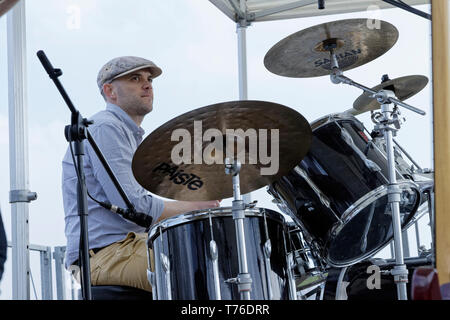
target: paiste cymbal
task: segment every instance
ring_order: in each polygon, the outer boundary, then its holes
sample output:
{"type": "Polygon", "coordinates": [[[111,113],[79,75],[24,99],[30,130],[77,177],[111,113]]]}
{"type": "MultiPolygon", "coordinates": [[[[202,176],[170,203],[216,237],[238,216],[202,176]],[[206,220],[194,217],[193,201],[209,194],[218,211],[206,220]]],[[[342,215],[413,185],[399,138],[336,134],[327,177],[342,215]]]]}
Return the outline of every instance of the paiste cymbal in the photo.
{"type": "Polygon", "coordinates": [[[271,72],[281,76],[299,78],[315,77],[329,75],[331,69],[329,45],[333,46],[339,66],[342,71],[352,69],[372,61],[386,52],[395,44],[398,38],[398,30],[390,23],[379,20],[375,21],[364,19],[347,19],[320,24],[297,32],[281,40],[268,51],[264,59],[264,65],[271,72]]]}
{"type": "Polygon", "coordinates": [[[261,101],[230,101],[199,108],[172,119],[154,131],[140,144],[133,157],[132,168],[136,180],[147,190],[155,194],[169,199],[193,201],[225,199],[233,196],[232,176],[225,173],[224,159],[227,154],[235,157],[239,146],[243,147],[244,158],[239,158],[242,164],[240,172],[240,192],[244,194],[266,186],[287,173],[301,161],[308,151],[311,143],[312,133],[308,121],[297,111],[279,104],[261,101]],[[230,143],[237,135],[239,143],[230,143]],[[242,139],[247,133],[248,139],[242,139]]]}
{"type": "MultiPolygon", "coordinates": [[[[426,86],[428,82],[428,78],[426,76],[418,75],[407,76],[401,77],[384,82],[372,88],[372,90],[377,91],[377,92],[384,89],[394,91],[397,98],[401,101],[403,101],[413,96],[422,90],[426,86]]],[[[353,105],[354,115],[359,114],[373,110],[380,109],[381,106],[376,99],[372,98],[372,94],[365,92],[354,101],[353,105]]]]}

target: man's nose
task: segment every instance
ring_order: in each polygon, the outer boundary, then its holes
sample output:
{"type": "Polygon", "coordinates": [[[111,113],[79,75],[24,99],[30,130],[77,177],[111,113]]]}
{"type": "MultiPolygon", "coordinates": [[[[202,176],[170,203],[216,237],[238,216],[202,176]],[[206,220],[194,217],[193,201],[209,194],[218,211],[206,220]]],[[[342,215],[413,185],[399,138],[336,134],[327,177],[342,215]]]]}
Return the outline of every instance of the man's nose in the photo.
{"type": "Polygon", "coordinates": [[[152,81],[150,80],[145,80],[144,83],[144,88],[146,89],[150,89],[154,88],[152,86],[152,81]]]}

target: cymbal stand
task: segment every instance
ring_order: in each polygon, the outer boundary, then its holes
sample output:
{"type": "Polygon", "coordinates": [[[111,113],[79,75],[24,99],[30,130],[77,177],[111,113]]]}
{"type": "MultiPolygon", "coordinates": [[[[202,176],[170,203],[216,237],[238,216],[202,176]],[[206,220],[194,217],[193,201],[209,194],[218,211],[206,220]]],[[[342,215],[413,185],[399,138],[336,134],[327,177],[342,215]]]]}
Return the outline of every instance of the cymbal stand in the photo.
{"type": "Polygon", "coordinates": [[[396,98],[394,92],[387,90],[381,90],[377,92],[358,83],[344,76],[342,71],[339,68],[338,62],[334,50],[335,46],[328,47],[331,57],[331,81],[335,84],[344,83],[361,89],[372,94],[372,97],[376,99],[381,106],[381,114],[377,119],[376,129],[384,135],[388,164],[388,178],[389,182],[388,189],[388,202],[391,207],[395,254],[395,265],[391,271],[397,286],[397,295],[399,300],[408,300],[407,291],[408,271],[404,262],[401,222],[400,215],[400,204],[402,192],[397,183],[395,168],[395,164],[393,134],[400,129],[399,115],[397,105],[401,106],[422,115],[426,115],[424,111],[404,103],[396,98]],[[396,105],[393,109],[392,104],[396,105]]]}
{"type": "Polygon", "coordinates": [[[422,110],[405,103],[401,101],[394,96],[387,95],[386,90],[376,91],[363,85],[358,83],[343,75],[342,69],[340,70],[336,56],[334,52],[334,48],[328,47],[331,57],[331,75],[330,73],[331,83],[338,84],[342,83],[356,87],[366,92],[371,93],[373,98],[377,99],[378,102],[382,101],[386,101],[388,103],[392,103],[396,105],[401,106],[412,111],[417,113],[421,115],[427,114],[422,110]]]}
{"type": "Polygon", "coordinates": [[[234,199],[232,202],[232,214],[235,222],[237,246],[238,250],[239,272],[238,276],[236,278],[228,279],[227,282],[237,284],[240,295],[242,300],[250,300],[250,296],[252,279],[250,274],[248,271],[248,267],[246,251],[245,236],[244,228],[245,210],[245,205],[240,192],[240,185],[239,174],[241,167],[241,163],[238,161],[232,162],[229,158],[225,158],[225,174],[232,174],[234,199]]]}
{"type": "MultiPolygon", "coordinates": [[[[394,248],[396,264],[391,271],[391,273],[394,277],[394,281],[397,285],[397,294],[399,300],[407,300],[407,290],[406,285],[408,281],[408,271],[404,262],[403,245],[399,205],[401,198],[401,191],[397,183],[395,168],[395,162],[393,140],[393,132],[394,132],[400,129],[400,123],[395,120],[396,111],[392,109],[391,103],[381,103],[381,111],[382,117],[378,118],[379,123],[376,125],[376,129],[383,133],[386,144],[386,150],[387,154],[389,175],[388,198],[388,202],[391,206],[393,224],[394,240],[394,248]],[[392,127],[393,124],[395,128],[392,127]]],[[[392,91],[386,90],[386,95],[391,97],[395,96],[392,91]]]]}

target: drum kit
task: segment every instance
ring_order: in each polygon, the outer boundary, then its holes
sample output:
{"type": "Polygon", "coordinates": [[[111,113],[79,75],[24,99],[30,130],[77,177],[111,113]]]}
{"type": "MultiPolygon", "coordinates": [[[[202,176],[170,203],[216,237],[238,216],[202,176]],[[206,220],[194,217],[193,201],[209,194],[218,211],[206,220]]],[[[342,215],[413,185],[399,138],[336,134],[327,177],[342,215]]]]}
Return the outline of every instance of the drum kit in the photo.
{"type": "MultiPolygon", "coordinates": [[[[368,88],[344,76],[343,72],[370,62],[388,51],[398,40],[398,30],[392,25],[381,20],[378,28],[368,28],[366,19],[349,19],[320,24],[290,35],[273,46],[265,56],[264,65],[272,73],[286,77],[303,78],[329,75],[332,82],[348,84],[364,91],[349,110],[323,117],[311,123],[296,111],[278,104],[261,101],[234,101],[212,105],[191,111],[166,123],[149,135],[138,148],[132,162],[133,172],[138,182],[149,191],[162,197],[180,200],[213,200],[233,197],[232,206],[185,213],[154,224],[148,233],[149,261],[148,277],[156,300],[240,300],[305,299],[307,288],[320,288],[315,298],[322,299],[328,272],[362,265],[389,243],[395,243],[395,260],[385,267],[397,289],[397,299],[406,299],[408,272],[403,255],[401,231],[417,219],[433,188],[433,179],[425,173],[392,137],[401,127],[400,106],[423,115],[423,111],[403,102],[422,90],[429,81],[425,76],[415,75],[392,79],[384,76],[380,85],[368,88]],[[227,129],[278,129],[279,169],[276,174],[264,175],[260,173],[262,165],[252,160],[252,148],[243,148],[239,157],[235,148],[228,154],[227,129]],[[212,140],[196,139],[184,163],[173,163],[174,131],[182,128],[192,136],[197,134],[194,121],[202,121],[202,128],[216,132],[212,140]],[[265,186],[282,213],[243,202],[241,194],[248,193],[265,186]],[[209,142],[224,147],[214,149],[213,157],[220,162],[196,162],[196,156],[201,156],[209,142]],[[371,133],[354,115],[370,112],[374,127],[371,133]]],[[[267,144],[269,137],[258,135],[259,146],[267,144]]]]}

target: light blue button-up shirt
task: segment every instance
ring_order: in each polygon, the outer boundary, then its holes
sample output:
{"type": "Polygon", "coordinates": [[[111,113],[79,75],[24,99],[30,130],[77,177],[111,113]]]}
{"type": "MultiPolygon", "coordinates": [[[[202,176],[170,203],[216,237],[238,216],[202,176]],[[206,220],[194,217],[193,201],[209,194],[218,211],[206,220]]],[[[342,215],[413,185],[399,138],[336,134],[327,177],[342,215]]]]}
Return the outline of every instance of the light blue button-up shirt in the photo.
{"type": "MultiPolygon", "coordinates": [[[[90,119],[95,122],[88,129],[128,197],[138,212],[146,213],[152,216],[155,223],[164,209],[164,204],[162,200],[151,196],[148,192],[137,183],[132,172],[131,164],[134,153],[141,142],[145,132],[130,118],[126,112],[116,105],[107,103],[106,109],[96,114],[90,119]]],[[[128,232],[145,232],[143,228],[117,214],[105,209],[88,197],[88,226],[89,248],[100,248],[125,238],[128,232]]],[[[62,162],[62,182],[63,200],[65,215],[65,234],[67,239],[66,256],[66,268],[78,259],[80,232],[80,222],[77,203],[77,178],[69,147],[62,162]]],[[[126,205],[87,140],[83,143],[85,147],[84,168],[87,188],[92,197],[100,201],[107,202],[125,209],[126,205]]]]}

